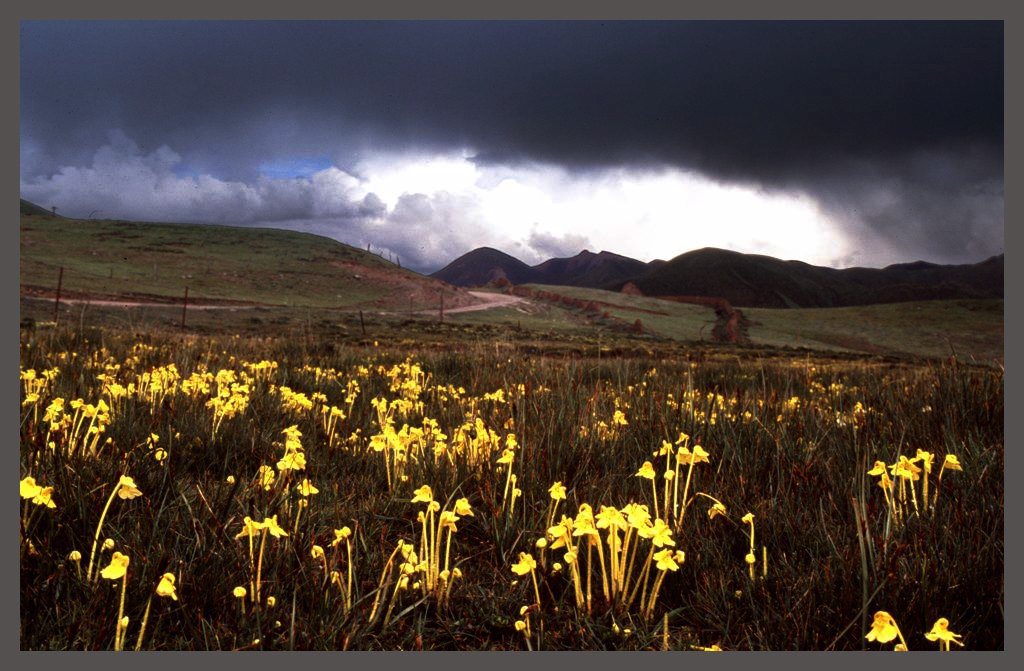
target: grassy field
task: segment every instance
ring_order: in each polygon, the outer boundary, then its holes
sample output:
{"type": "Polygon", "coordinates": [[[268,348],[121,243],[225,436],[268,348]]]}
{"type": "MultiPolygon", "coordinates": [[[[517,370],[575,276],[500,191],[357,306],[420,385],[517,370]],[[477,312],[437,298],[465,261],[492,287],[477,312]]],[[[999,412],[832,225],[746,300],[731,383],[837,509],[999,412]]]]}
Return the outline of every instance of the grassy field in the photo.
{"type": "Polygon", "coordinates": [[[659,336],[684,341],[710,340],[712,327],[715,322],[714,312],[702,306],[666,301],[648,297],[634,296],[604,290],[562,286],[526,285],[531,288],[598,303],[601,310],[606,311],[613,317],[631,325],[639,318],[644,329],[659,336]]]}
{"type": "Polygon", "coordinates": [[[41,322],[21,333],[20,511],[20,632],[22,649],[562,649],[891,650],[897,641],[868,641],[876,611],[892,615],[911,650],[937,649],[924,635],[944,616],[969,650],[1003,648],[1003,378],[1001,370],[959,363],[897,362],[876,357],[678,343],[622,336],[616,343],[566,332],[550,337],[504,325],[380,319],[365,334],[347,317],[344,335],[294,312],[275,335],[180,335],[170,328],[130,329],[64,321],[56,329],[41,322]],[[891,466],[898,485],[884,491],[870,471],[877,460],[891,466]]]}
{"type": "Polygon", "coordinates": [[[900,303],[854,307],[818,309],[743,309],[744,315],[755,323],[748,330],[752,341],[771,345],[825,349],[840,349],[873,353],[941,357],[955,355],[961,358],[986,363],[1001,362],[1004,355],[1003,300],[953,300],[900,303]]]}
{"type": "Polygon", "coordinates": [[[138,223],[118,221],[83,221],[22,215],[20,241],[21,285],[54,291],[57,284],[59,266],[64,268],[63,289],[69,293],[182,299],[186,285],[193,300],[207,299],[317,308],[420,308],[432,306],[437,302],[436,290],[428,298],[419,294],[441,284],[398,267],[376,255],[320,236],[283,230],[203,225],[138,223]]]}
{"type": "MultiPolygon", "coordinates": [[[[741,311],[751,323],[747,331],[750,342],[756,345],[903,356],[942,358],[954,354],[963,359],[989,364],[1003,361],[1003,300],[951,300],[900,303],[841,308],[806,309],[767,309],[745,308],[741,311]]],[[[715,317],[711,309],[694,305],[593,289],[539,285],[527,285],[532,288],[599,303],[613,316],[627,323],[640,319],[645,330],[657,336],[682,341],[709,340],[715,317]]]]}
{"type": "MultiPolygon", "coordinates": [[[[435,308],[441,283],[400,268],[377,256],[322,237],[279,230],[210,226],[74,220],[23,214],[21,221],[21,283],[23,292],[48,295],[56,288],[58,268],[64,267],[64,296],[131,297],[140,300],[180,300],[187,285],[192,301],[213,300],[260,304],[254,311],[191,313],[188,320],[199,333],[280,331],[282,327],[343,334],[350,326],[353,310],[404,312],[435,308]]],[[[1003,361],[1003,304],[1001,300],[955,300],[822,309],[743,309],[750,323],[746,333],[753,345],[914,357],[943,358],[955,352],[960,359],[990,364],[1003,361]]],[[[610,337],[639,320],[647,337],[686,343],[711,340],[715,312],[701,306],[586,288],[526,285],[532,289],[597,303],[600,313],[591,315],[575,307],[542,301],[500,309],[448,315],[449,321],[470,325],[489,325],[533,332],[542,335],[610,337]]],[[[181,323],[173,308],[104,311],[90,305],[84,310],[102,314],[127,327],[181,323]]],[[[463,292],[448,287],[445,301],[449,307],[474,300],[463,292]]],[[[45,304],[23,304],[23,312],[34,319],[45,318],[45,304]]],[[[81,306],[70,305],[69,317],[84,323],[81,306]]]]}

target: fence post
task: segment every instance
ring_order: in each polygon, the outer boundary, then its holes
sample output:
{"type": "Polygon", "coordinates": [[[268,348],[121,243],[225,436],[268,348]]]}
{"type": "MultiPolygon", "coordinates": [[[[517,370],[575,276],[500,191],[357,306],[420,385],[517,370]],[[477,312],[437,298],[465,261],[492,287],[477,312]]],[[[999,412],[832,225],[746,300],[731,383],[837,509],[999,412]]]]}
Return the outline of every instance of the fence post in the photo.
{"type": "Polygon", "coordinates": [[[55,306],[55,312],[54,321],[56,326],[59,319],[59,306],[61,294],[62,287],[63,269],[62,265],[59,269],[58,283],[56,291],[55,306]]]}
{"type": "Polygon", "coordinates": [[[362,334],[365,338],[366,332],[365,325],[362,310],[359,310],[359,315],[360,323],[362,334]]]}
{"type": "Polygon", "coordinates": [[[186,323],[187,302],[188,298],[188,288],[186,285],[184,293],[183,306],[181,325],[181,330],[184,331],[186,323]]]}

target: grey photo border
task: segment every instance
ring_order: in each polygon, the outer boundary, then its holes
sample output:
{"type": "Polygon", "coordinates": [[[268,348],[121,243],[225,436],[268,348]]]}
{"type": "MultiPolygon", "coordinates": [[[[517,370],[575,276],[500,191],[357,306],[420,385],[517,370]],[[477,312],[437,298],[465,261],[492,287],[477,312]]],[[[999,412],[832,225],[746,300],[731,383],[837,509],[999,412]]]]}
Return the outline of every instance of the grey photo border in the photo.
{"type": "MultiPolygon", "coordinates": [[[[577,0],[557,2],[530,0],[498,4],[467,0],[392,0],[348,5],[333,0],[300,0],[284,3],[262,0],[213,4],[199,0],[179,0],[172,5],[111,0],[26,2],[19,0],[0,9],[4,16],[4,75],[15,93],[2,108],[7,132],[4,136],[4,177],[12,192],[18,180],[19,56],[20,22],[24,20],[77,19],[574,19],[914,19],[999,20],[1004,22],[1004,82],[1013,83],[1022,48],[1013,37],[1020,5],[982,0],[966,3],[953,0],[861,0],[857,3],[827,3],[811,0],[745,0],[682,2],[667,0],[634,0],[626,4],[609,0],[577,0]]],[[[713,655],[694,654],[682,659],[683,653],[629,653],[646,656],[643,660],[593,652],[535,653],[529,657],[513,652],[450,652],[420,653],[404,659],[401,652],[350,652],[332,660],[324,656],[333,653],[299,652],[288,663],[319,665],[333,663],[394,666],[413,664],[442,669],[488,665],[511,668],[527,662],[551,667],[567,665],[610,667],[623,663],[694,664],[707,668],[749,668],[753,665],[816,668],[822,664],[859,669],[867,662],[862,653],[772,652],[713,655]]],[[[11,664],[107,668],[139,664],[137,656],[115,657],[112,653],[20,652],[19,565],[13,542],[3,554],[3,621],[9,622],[3,629],[11,664]]],[[[1,409],[16,442],[18,388],[15,383],[19,297],[12,289],[2,294],[3,306],[14,313],[3,335],[7,384],[1,409]]],[[[963,664],[960,656],[910,655],[874,655],[871,664],[903,669],[908,665],[931,669],[963,664]]],[[[18,227],[8,224],[0,232],[8,242],[0,245],[0,269],[11,288],[18,286],[18,227]]],[[[226,658],[224,653],[204,653],[200,664],[271,668],[281,663],[275,654],[226,658]]],[[[1004,637],[1004,652],[970,652],[971,659],[984,665],[1009,666],[1019,651],[1013,636],[1004,637]]],[[[143,653],[145,664],[176,669],[188,652],[143,653]]],[[[1006,556],[1019,556],[1019,519],[1011,515],[1004,529],[1006,556]]],[[[1019,86],[1006,86],[1004,119],[1022,118],[1019,86]]],[[[1020,295],[1009,290],[1004,305],[1004,329],[1021,334],[1019,312],[1005,309],[1020,295]]],[[[1017,153],[1006,151],[1004,184],[1021,173],[1017,153]]],[[[1004,633],[1016,631],[1008,624],[1021,619],[1004,596],[1004,633]]],[[[1019,594],[1020,577],[1004,570],[1004,593],[1019,594]]],[[[1020,434],[1020,417],[1011,416],[1006,426],[1006,444],[1020,434]]],[[[1004,136],[1004,147],[1019,146],[1020,130],[1010,124],[1004,136]]],[[[1016,288],[1022,270],[1010,263],[1005,285],[1016,288]]],[[[1015,454],[1007,454],[1004,476],[1020,467],[1015,454]]],[[[1005,227],[1005,242],[1018,244],[1020,235],[1014,227],[1005,227]]],[[[1012,197],[1005,200],[1004,212],[1020,212],[1019,202],[1012,197]]],[[[1016,360],[1016,350],[1007,347],[1005,361],[1016,360]]],[[[1015,490],[1008,488],[1007,499],[1019,501],[1015,490]]],[[[1020,398],[1016,387],[1008,384],[1011,398],[1020,398]]],[[[9,506],[8,519],[15,518],[15,506],[9,506]]],[[[10,452],[17,470],[16,450],[10,452]]],[[[7,200],[13,209],[14,193],[7,200]]]]}

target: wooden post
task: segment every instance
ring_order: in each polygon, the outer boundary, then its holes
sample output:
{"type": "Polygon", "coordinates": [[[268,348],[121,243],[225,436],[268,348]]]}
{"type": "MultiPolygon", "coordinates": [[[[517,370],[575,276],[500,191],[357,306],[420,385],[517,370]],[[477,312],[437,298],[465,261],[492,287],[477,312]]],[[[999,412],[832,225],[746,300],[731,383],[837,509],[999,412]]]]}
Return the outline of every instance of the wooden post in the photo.
{"type": "Polygon", "coordinates": [[[364,319],[362,310],[359,311],[359,316],[362,334],[365,338],[366,333],[364,319]]]}
{"type": "Polygon", "coordinates": [[[61,294],[62,286],[63,270],[62,266],[59,268],[58,283],[56,291],[55,306],[55,313],[54,320],[55,324],[59,321],[59,306],[61,294]]]}
{"type": "Polygon", "coordinates": [[[181,325],[181,329],[183,330],[185,329],[186,321],[187,303],[188,297],[188,288],[186,285],[184,293],[183,306],[181,325]]]}

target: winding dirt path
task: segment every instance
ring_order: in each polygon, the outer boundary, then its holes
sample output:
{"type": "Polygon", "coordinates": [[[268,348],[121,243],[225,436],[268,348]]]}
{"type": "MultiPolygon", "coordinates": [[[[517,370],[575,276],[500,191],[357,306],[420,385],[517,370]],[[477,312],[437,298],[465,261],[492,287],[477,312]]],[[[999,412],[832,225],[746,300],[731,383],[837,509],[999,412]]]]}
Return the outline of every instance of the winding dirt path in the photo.
{"type": "MultiPolygon", "coordinates": [[[[507,294],[499,294],[488,292],[471,291],[467,293],[484,302],[472,305],[445,308],[444,313],[450,314],[479,311],[530,302],[521,297],[507,294]]],[[[146,301],[123,299],[68,297],[61,296],[61,304],[78,305],[84,304],[88,305],[127,308],[146,307],[159,308],[181,308],[183,303],[146,301]]],[[[230,303],[196,303],[188,302],[187,310],[228,310],[251,309],[262,306],[252,304],[230,303]]],[[[50,302],[54,302],[54,297],[22,294],[22,298],[50,302]]],[[[414,314],[436,314],[436,309],[416,311],[414,314]]],[[[385,314],[408,314],[399,312],[385,314]]]]}
{"type": "Polygon", "coordinates": [[[486,302],[479,304],[452,308],[444,310],[446,314],[469,312],[477,311],[510,306],[516,304],[529,302],[527,300],[519,296],[476,291],[468,291],[469,294],[486,302]]]}

